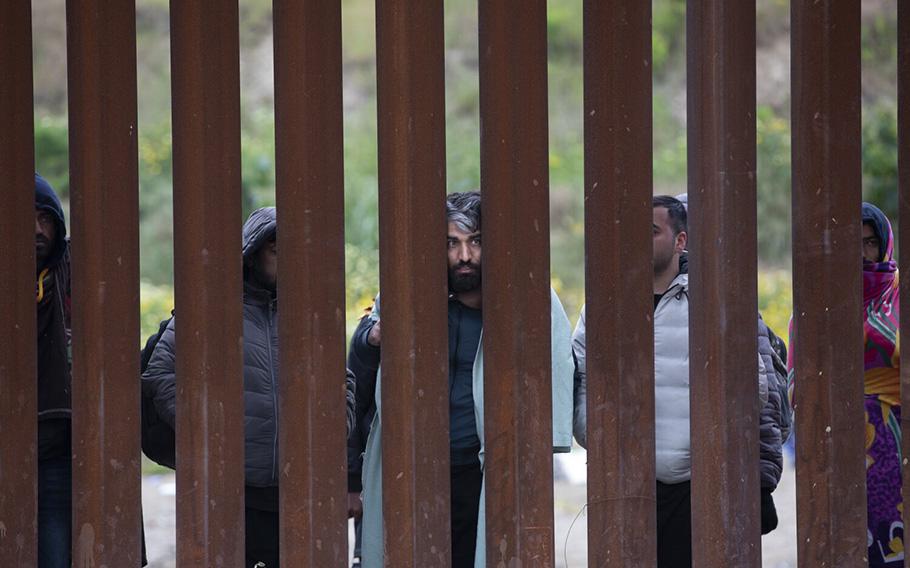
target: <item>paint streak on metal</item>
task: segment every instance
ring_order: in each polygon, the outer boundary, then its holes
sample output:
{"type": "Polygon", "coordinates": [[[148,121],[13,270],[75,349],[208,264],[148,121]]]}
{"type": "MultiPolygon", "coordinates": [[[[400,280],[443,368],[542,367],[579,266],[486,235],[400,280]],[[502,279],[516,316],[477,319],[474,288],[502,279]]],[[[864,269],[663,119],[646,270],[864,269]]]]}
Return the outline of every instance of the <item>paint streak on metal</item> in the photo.
{"type": "Polygon", "coordinates": [[[0,8],[0,102],[0,195],[3,205],[0,209],[0,294],[5,305],[0,312],[0,329],[4,329],[4,341],[0,341],[0,443],[0,566],[37,566],[37,433],[35,281],[34,200],[34,146],[31,6],[29,2],[2,2],[0,8]]]}
{"type": "Polygon", "coordinates": [[[73,559],[78,566],[139,566],[141,561],[139,363],[139,235],[136,59],[130,55],[136,51],[135,4],[130,1],[113,3],[96,0],[72,0],[67,3],[67,29],[70,177],[72,220],[73,433],[73,526],[83,528],[73,531],[73,559]]]}
{"type": "Polygon", "coordinates": [[[380,282],[382,293],[382,379],[383,511],[386,566],[448,566],[450,562],[448,369],[445,206],[444,41],[442,0],[407,1],[401,0],[378,0],[376,5],[379,162],[380,282]]]}
{"type": "Polygon", "coordinates": [[[652,147],[651,3],[634,0],[609,3],[587,0],[584,5],[585,154],[585,259],[588,488],[588,566],[653,566],[656,562],[656,540],[654,411],[653,272],[649,259],[652,242],[652,147]]]}
{"type": "Polygon", "coordinates": [[[280,532],[281,558],[284,565],[320,568],[347,565],[345,402],[344,217],[341,28],[341,3],[337,0],[274,1],[275,36],[276,190],[280,224],[278,235],[279,281],[280,309],[279,443],[280,495],[280,532]]]}
{"type": "Polygon", "coordinates": [[[755,1],[727,3],[717,0],[690,4],[687,11],[688,132],[690,261],[690,390],[692,446],[692,520],[693,566],[761,566],[760,526],[759,431],[760,400],[758,383],[757,326],[756,138],[755,1]]]}
{"type": "Polygon", "coordinates": [[[244,461],[244,417],[242,392],[241,245],[241,220],[238,5],[233,1],[205,0],[197,2],[170,2],[174,177],[175,283],[177,363],[177,564],[189,566],[241,566],[244,556],[244,520],[243,497],[244,461]]]}
{"type": "Polygon", "coordinates": [[[480,101],[481,121],[481,184],[483,193],[484,249],[483,261],[485,489],[487,564],[551,565],[554,561],[552,455],[551,347],[549,245],[546,1],[540,0],[479,2],[480,101]]]}
{"type": "Polygon", "coordinates": [[[797,537],[799,566],[863,566],[867,552],[865,482],[862,304],[860,207],[862,182],[861,171],[860,2],[825,3],[801,0],[791,3],[793,215],[794,336],[790,346],[795,358],[795,385],[797,462],[797,537]],[[831,246],[822,246],[823,231],[831,246]]]}

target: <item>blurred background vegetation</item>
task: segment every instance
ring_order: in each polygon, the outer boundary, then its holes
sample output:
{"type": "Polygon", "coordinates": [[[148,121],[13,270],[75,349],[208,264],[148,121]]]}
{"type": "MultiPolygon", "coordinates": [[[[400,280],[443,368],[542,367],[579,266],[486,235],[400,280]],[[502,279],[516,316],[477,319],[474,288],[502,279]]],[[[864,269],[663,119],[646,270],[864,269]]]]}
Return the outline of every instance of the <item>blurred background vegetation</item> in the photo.
{"type": "MultiPolygon", "coordinates": [[[[152,332],[173,306],[172,180],[169,27],[168,0],[137,0],[142,308],[143,337],[152,332]]],[[[790,182],[789,1],[758,0],[758,197],[760,277],[760,306],[768,322],[784,338],[791,307],[790,274],[790,182]]],[[[548,6],[552,278],[572,321],[577,317],[584,295],[582,79],[582,0],[551,0],[548,6]]],[[[375,3],[371,0],[343,0],[344,100],[347,306],[349,331],[378,288],[378,249],[375,51],[375,3]]],[[[863,4],[863,153],[864,197],[880,205],[896,221],[897,202],[896,61],[896,1],[866,0],[863,4]]],[[[241,18],[242,171],[244,214],[259,206],[274,204],[274,135],[271,0],[240,0],[241,18]]],[[[676,194],[686,191],[685,0],[653,0],[654,154],[654,193],[676,194]]],[[[477,19],[477,0],[446,0],[446,129],[448,190],[461,191],[479,187],[479,141],[477,19]]],[[[68,151],[64,0],[33,0],[35,67],[37,168],[68,201],[68,151]]]]}

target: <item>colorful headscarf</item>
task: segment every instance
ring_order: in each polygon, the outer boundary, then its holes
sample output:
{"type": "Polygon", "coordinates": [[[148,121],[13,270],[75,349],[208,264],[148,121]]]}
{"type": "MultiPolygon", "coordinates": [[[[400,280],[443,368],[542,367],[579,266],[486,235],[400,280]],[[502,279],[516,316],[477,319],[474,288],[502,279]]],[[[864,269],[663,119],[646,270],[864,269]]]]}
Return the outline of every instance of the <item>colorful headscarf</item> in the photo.
{"type": "Polygon", "coordinates": [[[891,223],[882,211],[872,204],[862,203],[862,222],[871,226],[880,243],[880,254],[878,262],[863,261],[864,333],[864,361],[866,393],[878,395],[892,404],[899,404],[899,356],[898,343],[899,315],[899,294],[897,265],[893,258],[894,239],[891,223]]]}

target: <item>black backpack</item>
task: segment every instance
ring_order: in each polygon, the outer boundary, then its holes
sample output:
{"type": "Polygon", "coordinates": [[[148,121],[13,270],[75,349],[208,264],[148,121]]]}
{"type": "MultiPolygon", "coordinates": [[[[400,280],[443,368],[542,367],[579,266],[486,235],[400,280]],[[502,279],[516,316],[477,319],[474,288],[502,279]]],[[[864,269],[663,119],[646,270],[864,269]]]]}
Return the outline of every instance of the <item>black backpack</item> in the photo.
{"type": "MultiPolygon", "coordinates": [[[[158,415],[152,396],[147,396],[144,389],[142,389],[141,406],[141,445],[143,453],[150,459],[161,465],[172,469],[176,469],[175,430],[158,415]]],[[[140,364],[140,375],[146,371],[155,348],[173,317],[174,313],[172,310],[171,316],[160,323],[158,331],[149,337],[144,347],[141,351],[140,364]]]]}

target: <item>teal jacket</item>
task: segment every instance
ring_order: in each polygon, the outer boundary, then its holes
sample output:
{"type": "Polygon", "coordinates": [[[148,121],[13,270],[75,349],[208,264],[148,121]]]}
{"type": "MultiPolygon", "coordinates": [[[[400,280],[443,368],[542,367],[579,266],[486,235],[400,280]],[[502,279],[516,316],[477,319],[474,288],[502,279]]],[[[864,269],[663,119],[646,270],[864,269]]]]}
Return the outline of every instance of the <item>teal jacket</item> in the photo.
{"type": "MultiPolygon", "coordinates": [[[[573,385],[574,364],[571,343],[571,327],[558,296],[551,290],[552,375],[553,441],[554,452],[570,452],[572,443],[573,385]]],[[[383,564],[382,488],[381,367],[377,376],[376,395],[376,412],[366,447],[363,469],[363,499],[364,503],[362,555],[363,568],[381,568],[383,564]]],[[[473,367],[473,389],[477,429],[481,444],[480,459],[482,465],[484,453],[483,343],[482,336],[473,367]]],[[[485,496],[483,488],[481,493],[475,566],[481,568],[485,566],[485,496]]],[[[380,319],[379,301],[378,297],[370,317],[376,320],[380,319]]]]}

